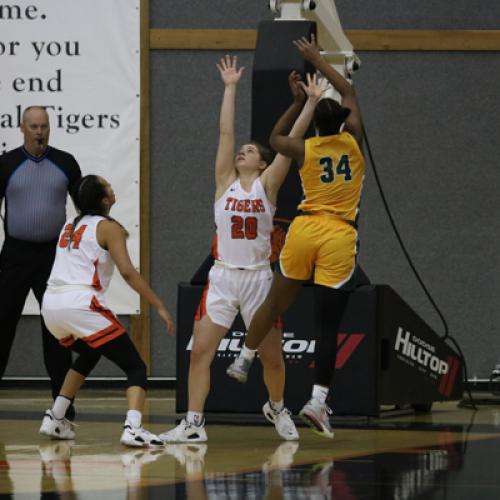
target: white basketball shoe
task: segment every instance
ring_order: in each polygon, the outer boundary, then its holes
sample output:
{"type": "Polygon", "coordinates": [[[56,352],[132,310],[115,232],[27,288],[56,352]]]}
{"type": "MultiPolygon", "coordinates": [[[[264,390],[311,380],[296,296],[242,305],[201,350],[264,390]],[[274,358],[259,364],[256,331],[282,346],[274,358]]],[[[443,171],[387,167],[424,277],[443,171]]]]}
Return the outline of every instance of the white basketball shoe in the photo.
{"type": "Polygon", "coordinates": [[[57,419],[50,408],[45,413],[39,430],[40,434],[43,434],[55,439],[68,440],[74,439],[75,433],[73,429],[76,425],[65,418],[57,419]]]}
{"type": "Polygon", "coordinates": [[[124,425],[122,434],[120,440],[121,444],[126,446],[138,448],[159,447],[164,445],[163,441],[156,435],[140,427],[133,427],[130,422],[126,421],[124,425]]]}
{"type": "Polygon", "coordinates": [[[281,411],[277,412],[272,409],[269,401],[264,404],[262,408],[263,413],[267,420],[275,425],[276,430],[281,437],[286,440],[290,440],[290,441],[299,439],[299,435],[295,425],[291,417],[291,412],[284,406],[281,411]]]}
{"type": "Polygon", "coordinates": [[[159,437],[166,443],[177,443],[200,442],[207,442],[207,435],[204,426],[204,419],[201,425],[197,426],[189,422],[185,419],[183,419],[178,426],[171,430],[160,434],[159,437]]]}

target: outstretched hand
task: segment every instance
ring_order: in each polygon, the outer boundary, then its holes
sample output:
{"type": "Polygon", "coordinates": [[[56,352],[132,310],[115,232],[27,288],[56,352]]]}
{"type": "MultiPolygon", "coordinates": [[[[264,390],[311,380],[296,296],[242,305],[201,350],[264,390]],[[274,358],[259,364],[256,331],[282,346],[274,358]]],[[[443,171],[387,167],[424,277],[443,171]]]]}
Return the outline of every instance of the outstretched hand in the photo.
{"type": "Polygon", "coordinates": [[[226,55],[225,57],[221,58],[220,63],[216,65],[219,70],[221,77],[223,81],[226,86],[231,85],[236,85],[239,81],[241,77],[244,70],[244,67],[237,68],[237,56],[232,56],[226,55]]]}
{"type": "Polygon", "coordinates": [[[288,75],[288,81],[291,93],[294,101],[301,103],[305,101],[306,97],[302,89],[301,84],[301,75],[294,70],[288,75]]]}
{"type": "Polygon", "coordinates": [[[293,42],[296,47],[302,54],[305,59],[313,64],[321,60],[321,56],[319,48],[317,44],[315,35],[311,33],[311,41],[307,40],[307,38],[303,37],[293,42]]]}
{"type": "Polygon", "coordinates": [[[306,95],[311,99],[317,101],[321,99],[323,93],[327,90],[328,86],[328,82],[323,78],[318,78],[318,75],[316,73],[312,75],[309,73],[307,73],[307,85],[301,81],[300,83],[306,95]]]}
{"type": "Polygon", "coordinates": [[[174,334],[174,322],[172,317],[165,307],[163,306],[162,306],[157,309],[157,311],[160,317],[165,324],[167,328],[167,333],[171,336],[175,335],[174,334]]]}

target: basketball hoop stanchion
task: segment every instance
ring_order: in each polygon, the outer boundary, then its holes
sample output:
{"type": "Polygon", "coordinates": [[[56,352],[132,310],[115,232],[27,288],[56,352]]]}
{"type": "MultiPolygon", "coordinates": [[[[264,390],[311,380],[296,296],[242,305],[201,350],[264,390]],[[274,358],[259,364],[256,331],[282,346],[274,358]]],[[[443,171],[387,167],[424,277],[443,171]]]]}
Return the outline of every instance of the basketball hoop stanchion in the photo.
{"type": "Polygon", "coordinates": [[[295,20],[300,19],[305,20],[302,16],[302,12],[312,11],[316,9],[317,1],[315,0],[269,0],[268,4],[271,11],[278,15],[281,18],[289,20],[291,19],[295,20]]]}
{"type": "Polygon", "coordinates": [[[361,65],[361,61],[355,53],[352,45],[344,33],[334,0],[269,0],[269,9],[276,14],[275,21],[308,21],[315,22],[317,26],[317,38],[322,51],[322,55],[342,74],[346,77],[350,77],[361,65]]]}

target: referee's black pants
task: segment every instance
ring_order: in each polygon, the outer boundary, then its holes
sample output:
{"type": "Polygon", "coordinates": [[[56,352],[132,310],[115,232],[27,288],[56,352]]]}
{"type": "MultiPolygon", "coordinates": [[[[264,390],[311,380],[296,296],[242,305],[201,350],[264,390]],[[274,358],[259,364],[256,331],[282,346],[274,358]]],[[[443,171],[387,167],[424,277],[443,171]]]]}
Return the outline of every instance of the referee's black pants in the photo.
{"type": "MultiPolygon", "coordinates": [[[[0,254],[0,380],[5,372],[16,330],[28,293],[32,290],[41,307],[42,300],[54,261],[57,241],[38,243],[28,242],[7,237],[0,254]]],[[[41,318],[44,363],[51,382],[53,399],[58,395],[66,374],[72,363],[71,351],[61,346],[54,336],[49,332],[41,318]]]]}

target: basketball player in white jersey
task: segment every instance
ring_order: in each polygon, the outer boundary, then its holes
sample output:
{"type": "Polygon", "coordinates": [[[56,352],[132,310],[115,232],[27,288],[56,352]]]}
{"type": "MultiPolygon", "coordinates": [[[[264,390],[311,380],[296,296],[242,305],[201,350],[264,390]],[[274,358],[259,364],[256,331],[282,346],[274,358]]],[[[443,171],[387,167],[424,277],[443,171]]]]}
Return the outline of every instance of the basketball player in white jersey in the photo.
{"type": "MultiPolygon", "coordinates": [[[[166,442],[201,442],[207,440],[203,410],[210,387],[210,367],[218,346],[239,312],[248,328],[254,313],[266,296],[272,279],[270,266],[271,246],[271,234],[278,191],[289,170],[290,160],[280,154],[271,162],[270,153],[257,143],[244,144],[234,156],[235,141],[234,124],[236,89],[244,68],[237,68],[237,58],[225,56],[217,66],[225,87],[220,116],[220,134],[215,166],[216,188],[214,210],[217,229],[215,255],[215,262],[210,271],[207,285],[195,319],[188,383],[188,413],[177,427],[159,436],[166,442]]],[[[267,419],[275,424],[276,430],[284,440],[298,440],[298,433],[283,400],[285,373],[281,344],[281,332],[276,326],[258,349],[270,400],[263,405],[263,412],[267,419]]],[[[295,105],[295,118],[300,114],[305,98],[299,84],[299,75],[292,73],[289,79],[295,105]]],[[[302,136],[307,126],[302,131],[295,130],[301,125],[297,122],[292,133],[302,136]]]]}
{"type": "Polygon", "coordinates": [[[73,220],[66,223],[60,235],[54,263],[41,309],[44,320],[50,332],[65,346],[71,348],[79,354],[67,374],[59,395],[56,399],[52,408],[46,411],[39,432],[57,439],[73,439],[75,435],[71,422],[64,418],[65,412],[82,384],[102,355],[114,362],[124,371],[127,377],[127,390],[128,410],[121,439],[123,445],[135,447],[162,446],[163,442],[158,437],[142,428],[142,416],[147,382],[146,367],[132,342],[115,315],[106,307],[104,294],[109,285],[115,264],[127,284],[154,306],[166,326],[169,333],[173,335],[173,320],[161,301],[133,266],[126,247],[127,231],[108,214],[115,201],[115,195],[109,183],[102,178],[94,175],[86,175],[76,185],[73,198],[80,214],[73,220]]]}

